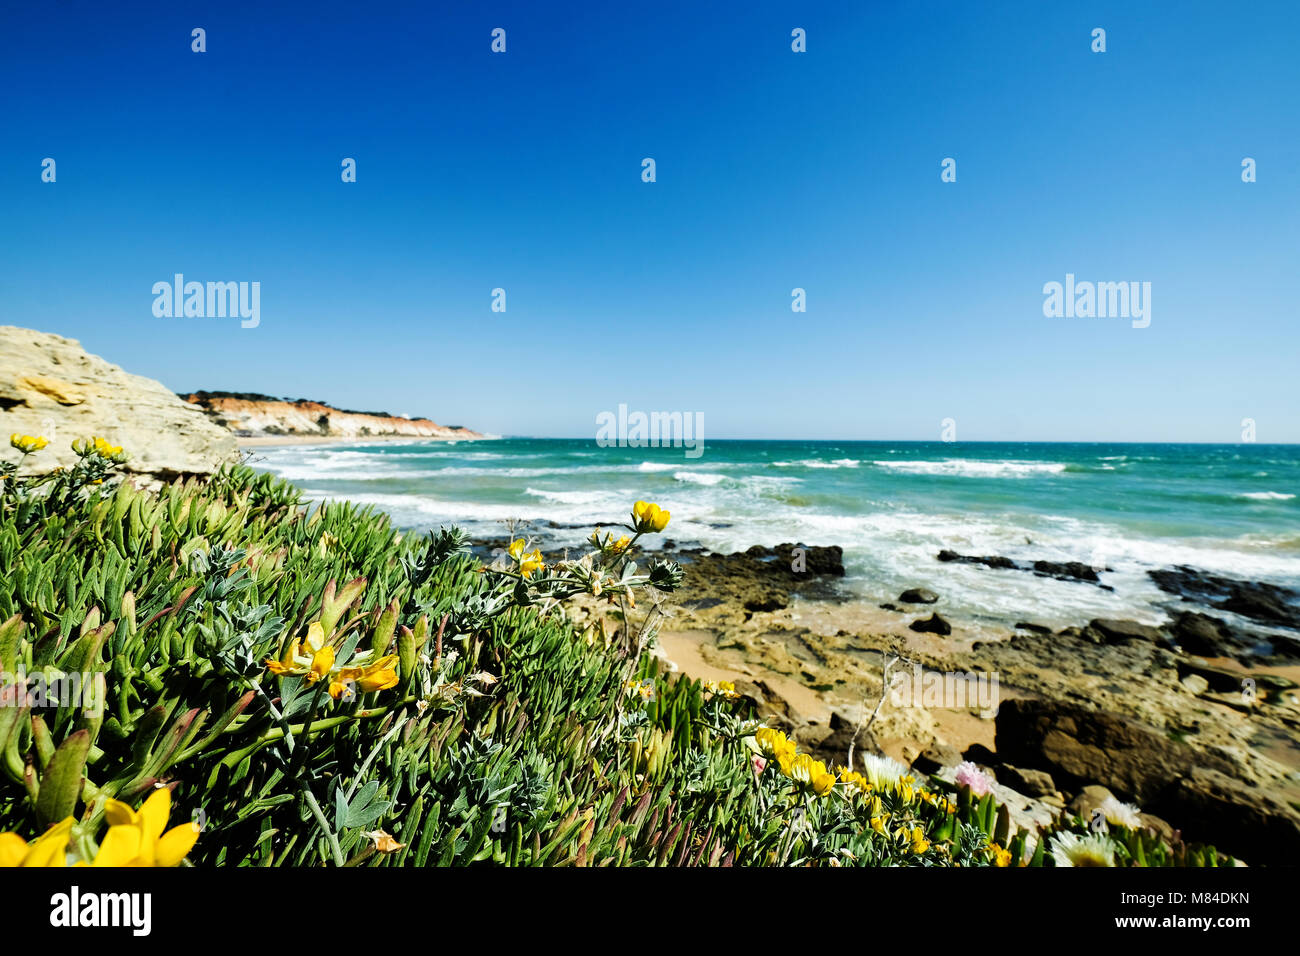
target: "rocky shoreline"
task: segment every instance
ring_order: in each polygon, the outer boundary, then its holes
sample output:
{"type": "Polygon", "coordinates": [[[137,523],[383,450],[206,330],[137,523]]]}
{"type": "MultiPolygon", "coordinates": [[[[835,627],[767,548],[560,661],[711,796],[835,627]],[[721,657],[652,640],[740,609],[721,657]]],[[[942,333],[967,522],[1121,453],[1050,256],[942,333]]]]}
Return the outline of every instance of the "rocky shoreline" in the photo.
{"type": "MultiPolygon", "coordinates": [[[[1058,813],[1089,814],[1107,795],[1140,806],[1146,826],[1210,844],[1251,864],[1295,863],[1300,846],[1300,595],[1278,585],[1232,579],[1181,566],[1151,572],[1151,578],[1171,597],[1170,617],[1160,625],[1098,619],[1055,630],[1026,619],[995,633],[945,618],[943,595],[916,587],[881,605],[868,602],[844,589],[841,549],[787,544],[724,555],[693,548],[678,548],[669,540],[661,553],[682,562],[686,580],[666,610],[658,648],[667,665],[695,677],[732,680],[759,710],[822,759],[844,764],[850,748],[882,751],[922,771],[950,778],[961,761],[973,761],[996,778],[999,796],[1012,804],[1021,823],[1045,822],[1058,813]],[[891,667],[890,693],[883,693],[885,667],[891,667]],[[994,696],[977,699],[974,687],[994,696]]],[[[1029,573],[1104,588],[1103,570],[1078,563],[1031,562],[940,552],[937,562],[979,563],[992,574],[1029,573]]]]}

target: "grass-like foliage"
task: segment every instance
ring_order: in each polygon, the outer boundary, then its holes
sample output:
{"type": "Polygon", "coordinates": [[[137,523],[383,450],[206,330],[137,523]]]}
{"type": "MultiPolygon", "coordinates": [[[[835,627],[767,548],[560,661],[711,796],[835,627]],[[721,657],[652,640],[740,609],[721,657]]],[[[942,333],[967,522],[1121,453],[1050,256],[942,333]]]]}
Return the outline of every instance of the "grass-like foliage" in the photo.
{"type": "MultiPolygon", "coordinates": [[[[861,773],[829,769],[756,721],[731,687],[662,674],[648,650],[660,621],[662,595],[681,585],[681,569],[669,562],[634,560],[640,537],[663,530],[669,513],[639,501],[622,533],[597,532],[582,557],[549,566],[521,540],[489,567],[471,556],[458,531],[404,536],[381,514],[344,503],[304,504],[293,486],[243,466],[151,493],[116,478],[124,451],[97,440],[80,444],[77,466],[36,478],[19,478],[15,464],[0,464],[0,829],[0,865],[456,865],[493,863],[515,865],[1208,865],[1220,861],[1212,849],[1169,846],[1147,831],[1115,824],[1096,834],[1074,819],[1050,834],[1018,833],[992,798],[914,778],[892,760],[868,756],[861,773]],[[586,594],[582,628],[572,612],[576,596],[586,594]]],[[[41,439],[15,435],[11,443],[24,457],[41,451],[41,439]]]]}

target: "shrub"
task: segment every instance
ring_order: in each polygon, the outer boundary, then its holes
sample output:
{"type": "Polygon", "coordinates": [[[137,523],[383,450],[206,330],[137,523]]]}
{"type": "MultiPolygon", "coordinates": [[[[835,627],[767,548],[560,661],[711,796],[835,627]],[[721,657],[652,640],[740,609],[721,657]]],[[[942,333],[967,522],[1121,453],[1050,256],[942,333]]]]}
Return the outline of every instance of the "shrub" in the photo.
{"type": "MultiPolygon", "coordinates": [[[[147,493],[115,478],[124,451],[98,441],[81,444],[76,467],[37,478],[18,479],[14,464],[0,464],[0,832],[0,862],[126,861],[204,865],[712,865],[723,864],[1002,865],[1089,861],[1089,848],[1015,831],[993,799],[916,780],[884,758],[869,758],[866,774],[826,768],[756,721],[730,685],[664,675],[647,649],[662,619],[661,595],[679,587],[682,569],[670,562],[634,560],[639,539],[666,527],[669,513],[640,501],[619,536],[598,529],[581,559],[549,565],[521,539],[490,567],[472,558],[458,530],[403,535],[381,514],[345,503],[305,504],[293,486],[242,466],[147,493]],[[169,815],[191,819],[196,842],[163,827],[169,815]],[[580,629],[571,611],[579,594],[593,611],[580,629]]],[[[1212,849],[1170,847],[1146,832],[1119,828],[1099,845],[1115,865],[1218,862],[1212,849]]],[[[39,452],[39,440],[13,436],[22,455],[39,452]]],[[[1087,829],[1076,819],[1062,829],[1081,838],[1087,829]]]]}

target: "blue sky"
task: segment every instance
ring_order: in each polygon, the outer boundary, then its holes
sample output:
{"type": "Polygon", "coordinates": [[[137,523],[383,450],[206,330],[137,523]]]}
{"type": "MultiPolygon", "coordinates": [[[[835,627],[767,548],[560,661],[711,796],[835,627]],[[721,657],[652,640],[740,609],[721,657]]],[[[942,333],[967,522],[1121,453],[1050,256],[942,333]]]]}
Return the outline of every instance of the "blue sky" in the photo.
{"type": "Polygon", "coordinates": [[[545,3],[399,4],[314,3],[297,13],[267,4],[27,4],[4,11],[0,55],[5,107],[0,143],[0,321],[69,335],[110,360],[175,387],[258,391],[419,415],[505,434],[594,437],[596,413],[617,408],[703,412],[707,437],[938,439],[941,419],[955,418],[960,440],[1236,441],[1248,416],[1262,441],[1300,441],[1300,123],[1300,78],[1293,49],[1300,13],[1292,2],[1210,3],[664,3],[544,11],[545,3]],[[151,286],[180,272],[195,280],[261,282],[260,327],[220,318],[155,318],[151,286]],[[1152,283],[1151,326],[1135,330],[1126,319],[1045,319],[1043,283],[1079,279],[1152,283]],[[358,182],[340,182],[342,158],[357,159],[358,182]],[[507,29],[507,53],[490,52],[492,28],[507,29]],[[792,288],[807,289],[807,313],[790,312],[792,288]],[[207,30],[207,53],[191,53],[191,28],[207,30]],[[957,183],[939,181],[944,157],[957,159],[957,183]],[[1241,182],[1242,157],[1257,160],[1258,182],[1241,182]],[[57,182],[41,183],[42,158],[57,160],[57,182]],[[807,30],[807,53],[790,51],[793,28],[807,30]],[[1107,52],[1090,51],[1092,28],[1106,29],[1107,52]],[[642,158],[656,159],[657,182],[641,182],[642,158]],[[507,312],[490,311],[495,287],[506,289],[507,312]]]}

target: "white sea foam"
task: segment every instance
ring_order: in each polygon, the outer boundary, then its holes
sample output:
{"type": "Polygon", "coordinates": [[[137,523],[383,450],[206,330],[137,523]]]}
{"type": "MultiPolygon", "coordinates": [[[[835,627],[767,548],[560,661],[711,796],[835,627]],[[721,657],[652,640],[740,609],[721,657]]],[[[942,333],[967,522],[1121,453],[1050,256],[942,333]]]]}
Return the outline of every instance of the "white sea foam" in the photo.
{"type": "Polygon", "coordinates": [[[594,506],[601,505],[621,507],[626,503],[627,497],[626,492],[616,492],[605,490],[576,490],[566,491],[526,487],[524,494],[564,504],[583,506],[594,506]]]}
{"type": "Polygon", "coordinates": [[[1254,500],[1290,500],[1295,498],[1296,494],[1268,491],[1263,492],[1256,492],[1242,493],[1237,497],[1254,500]]]}
{"type": "Polygon", "coordinates": [[[824,469],[831,470],[843,468],[856,468],[862,463],[858,459],[838,459],[829,461],[818,459],[803,459],[792,461],[779,461],[771,463],[773,467],[796,467],[814,469],[824,469]]]}
{"type": "Polygon", "coordinates": [[[672,476],[676,481],[710,486],[714,486],[727,479],[725,475],[714,473],[686,471],[677,471],[672,476]]]}
{"type": "Polygon", "coordinates": [[[995,477],[1026,477],[1044,474],[1057,474],[1065,471],[1067,465],[1063,463],[1046,462],[994,461],[963,459],[950,459],[941,461],[883,460],[873,461],[872,465],[908,473],[937,476],[952,476],[986,478],[995,477]]]}

